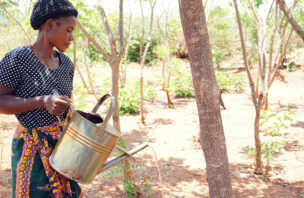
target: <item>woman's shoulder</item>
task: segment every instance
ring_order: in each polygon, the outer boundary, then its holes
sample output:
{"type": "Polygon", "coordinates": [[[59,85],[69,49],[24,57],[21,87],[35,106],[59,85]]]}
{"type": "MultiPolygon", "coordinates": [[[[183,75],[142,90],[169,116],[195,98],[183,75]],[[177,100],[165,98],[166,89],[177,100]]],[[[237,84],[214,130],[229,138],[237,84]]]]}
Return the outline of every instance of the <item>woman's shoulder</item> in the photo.
{"type": "Polygon", "coordinates": [[[22,46],[18,47],[6,53],[6,54],[4,58],[6,57],[13,58],[18,58],[22,56],[26,56],[29,52],[29,46],[22,46]]]}

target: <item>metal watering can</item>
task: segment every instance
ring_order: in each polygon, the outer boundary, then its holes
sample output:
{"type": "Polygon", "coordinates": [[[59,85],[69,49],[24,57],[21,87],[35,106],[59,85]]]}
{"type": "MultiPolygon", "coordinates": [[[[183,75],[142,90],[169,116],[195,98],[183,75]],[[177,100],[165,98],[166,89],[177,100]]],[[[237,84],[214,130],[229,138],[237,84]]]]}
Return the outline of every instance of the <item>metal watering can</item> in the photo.
{"type": "Polygon", "coordinates": [[[91,113],[86,113],[75,109],[71,103],[70,105],[72,112],[72,116],[68,126],[61,136],[52,153],[49,159],[51,165],[56,171],[65,176],[81,183],[90,183],[96,175],[127,158],[148,146],[147,144],[142,144],[129,151],[126,151],[122,148],[117,146],[116,143],[121,134],[108,123],[114,109],[114,97],[111,97],[111,103],[108,112],[104,121],[100,116],[96,113],[99,107],[110,95],[106,93],[98,102],[93,109],[91,113]],[[106,162],[107,158],[115,147],[124,152],[125,153],[110,161],[106,162]]]}

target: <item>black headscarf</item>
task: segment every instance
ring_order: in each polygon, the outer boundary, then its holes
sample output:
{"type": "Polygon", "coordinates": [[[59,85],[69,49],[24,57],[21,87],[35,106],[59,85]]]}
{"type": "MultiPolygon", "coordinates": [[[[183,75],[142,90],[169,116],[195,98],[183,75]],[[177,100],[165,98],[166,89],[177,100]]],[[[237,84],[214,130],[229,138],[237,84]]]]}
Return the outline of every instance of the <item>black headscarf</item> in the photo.
{"type": "Polygon", "coordinates": [[[78,13],[78,12],[72,4],[67,0],[38,0],[35,4],[31,14],[31,18],[30,21],[31,25],[34,30],[38,30],[48,19],[57,19],[61,17],[73,16],[77,17],[78,13]]]}

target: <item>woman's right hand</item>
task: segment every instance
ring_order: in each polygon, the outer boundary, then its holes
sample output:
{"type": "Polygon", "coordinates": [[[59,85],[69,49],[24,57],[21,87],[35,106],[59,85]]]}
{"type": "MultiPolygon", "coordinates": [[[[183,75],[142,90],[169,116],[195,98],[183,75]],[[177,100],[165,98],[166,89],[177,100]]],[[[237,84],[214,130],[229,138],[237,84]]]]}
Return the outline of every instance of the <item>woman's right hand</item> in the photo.
{"type": "Polygon", "coordinates": [[[58,116],[62,115],[67,108],[68,106],[68,102],[72,102],[71,101],[68,97],[59,95],[46,95],[48,96],[43,96],[43,107],[52,115],[58,116]]]}

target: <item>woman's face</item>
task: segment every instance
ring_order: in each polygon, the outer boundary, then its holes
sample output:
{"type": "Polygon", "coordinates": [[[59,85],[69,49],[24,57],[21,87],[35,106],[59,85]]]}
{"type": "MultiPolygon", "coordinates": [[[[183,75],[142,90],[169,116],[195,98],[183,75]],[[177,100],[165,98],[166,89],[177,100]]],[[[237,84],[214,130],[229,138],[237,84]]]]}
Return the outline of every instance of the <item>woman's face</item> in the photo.
{"type": "Polygon", "coordinates": [[[56,47],[59,51],[63,52],[69,47],[70,43],[74,40],[73,35],[73,31],[75,30],[76,26],[76,17],[72,16],[68,16],[70,17],[62,17],[58,19],[53,19],[49,22],[52,22],[47,26],[48,32],[48,38],[52,45],[56,47]]]}

